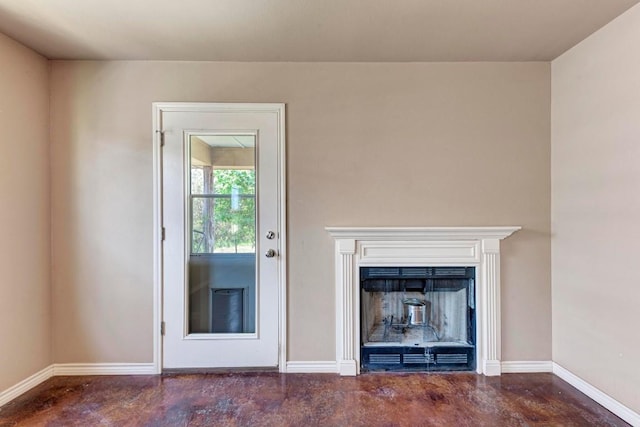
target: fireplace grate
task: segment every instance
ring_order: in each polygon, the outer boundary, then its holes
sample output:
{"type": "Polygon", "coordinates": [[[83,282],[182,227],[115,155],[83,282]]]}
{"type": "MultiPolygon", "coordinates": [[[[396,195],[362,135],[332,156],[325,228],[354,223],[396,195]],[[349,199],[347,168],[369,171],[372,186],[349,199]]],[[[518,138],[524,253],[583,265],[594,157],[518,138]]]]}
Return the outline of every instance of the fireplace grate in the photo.
{"type": "Polygon", "coordinates": [[[438,268],[434,268],[434,275],[437,276],[458,276],[465,277],[467,273],[467,271],[465,267],[440,267],[438,268]]]}
{"type": "Polygon", "coordinates": [[[471,267],[361,267],[361,280],[403,279],[442,279],[447,278],[454,279],[473,278],[475,275],[475,268],[471,267]]]}
{"type": "Polygon", "coordinates": [[[361,371],[475,371],[475,348],[471,344],[464,346],[459,345],[439,346],[427,348],[394,346],[390,347],[383,346],[361,347],[361,371]]]}
{"type": "Polygon", "coordinates": [[[406,277],[418,277],[420,278],[425,277],[429,275],[429,272],[427,268],[403,268],[401,271],[401,276],[406,277]]]}
{"type": "Polygon", "coordinates": [[[404,364],[416,364],[435,363],[434,354],[404,354],[403,359],[404,364]]]}
{"type": "Polygon", "coordinates": [[[468,358],[467,354],[437,354],[437,362],[444,364],[468,364],[468,358]]]}
{"type": "Polygon", "coordinates": [[[373,267],[368,269],[368,275],[373,278],[376,277],[395,277],[399,275],[400,273],[400,269],[398,268],[379,268],[373,267]]]}
{"type": "Polygon", "coordinates": [[[400,364],[400,354],[371,354],[369,357],[369,363],[372,364],[400,364]]]}

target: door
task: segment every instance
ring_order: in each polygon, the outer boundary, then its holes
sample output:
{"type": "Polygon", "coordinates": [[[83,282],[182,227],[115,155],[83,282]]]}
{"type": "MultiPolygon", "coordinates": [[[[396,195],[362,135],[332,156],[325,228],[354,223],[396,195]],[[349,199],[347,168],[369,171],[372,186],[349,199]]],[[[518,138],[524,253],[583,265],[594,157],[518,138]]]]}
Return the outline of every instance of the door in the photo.
{"type": "Polygon", "coordinates": [[[162,368],[275,367],[279,365],[279,341],[283,333],[284,288],[283,247],[283,193],[284,106],[279,104],[163,104],[159,114],[163,141],[162,154],[162,176],[163,274],[162,315],[163,322],[162,355],[162,368]]]}

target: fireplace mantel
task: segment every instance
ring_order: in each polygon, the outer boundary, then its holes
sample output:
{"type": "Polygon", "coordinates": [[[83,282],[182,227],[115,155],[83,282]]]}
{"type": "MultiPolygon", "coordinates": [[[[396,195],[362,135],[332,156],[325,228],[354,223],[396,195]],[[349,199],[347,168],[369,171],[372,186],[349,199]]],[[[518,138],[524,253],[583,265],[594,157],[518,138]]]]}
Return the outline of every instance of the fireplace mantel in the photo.
{"type": "Polygon", "coordinates": [[[501,344],[500,335],[500,241],[521,228],[516,226],[494,227],[327,227],[326,229],[335,240],[336,318],[336,358],[340,375],[357,375],[359,371],[360,316],[359,267],[364,266],[476,266],[477,348],[477,372],[486,375],[500,375],[501,344]]]}

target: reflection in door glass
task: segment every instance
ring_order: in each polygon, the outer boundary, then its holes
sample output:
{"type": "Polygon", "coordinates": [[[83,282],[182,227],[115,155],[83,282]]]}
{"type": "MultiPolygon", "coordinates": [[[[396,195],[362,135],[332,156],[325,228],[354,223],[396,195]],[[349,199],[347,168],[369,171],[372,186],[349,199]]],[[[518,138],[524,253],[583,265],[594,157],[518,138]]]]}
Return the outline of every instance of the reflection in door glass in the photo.
{"type": "Polygon", "coordinates": [[[189,223],[190,227],[189,288],[189,333],[251,333],[255,332],[256,278],[255,272],[256,258],[256,202],[255,135],[200,135],[190,137],[189,223]]]}

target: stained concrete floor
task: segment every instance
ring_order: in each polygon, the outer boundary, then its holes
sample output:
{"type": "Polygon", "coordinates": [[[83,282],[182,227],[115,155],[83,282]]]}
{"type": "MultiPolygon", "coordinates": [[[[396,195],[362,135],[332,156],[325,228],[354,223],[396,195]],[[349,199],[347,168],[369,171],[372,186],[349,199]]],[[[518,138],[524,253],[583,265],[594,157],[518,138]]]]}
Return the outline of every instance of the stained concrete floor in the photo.
{"type": "Polygon", "coordinates": [[[22,396],[0,408],[0,426],[311,426],[627,426],[623,421],[553,374],[505,374],[500,377],[486,377],[468,373],[432,374],[392,374],[386,373],[366,374],[355,377],[341,377],[331,374],[287,374],[250,372],[243,373],[177,374],[157,376],[106,376],[54,377],[22,396]]]}

